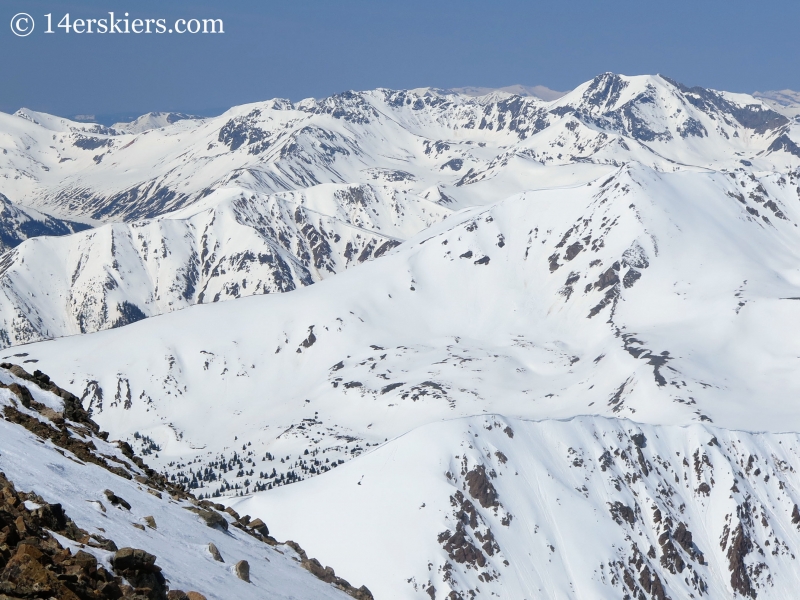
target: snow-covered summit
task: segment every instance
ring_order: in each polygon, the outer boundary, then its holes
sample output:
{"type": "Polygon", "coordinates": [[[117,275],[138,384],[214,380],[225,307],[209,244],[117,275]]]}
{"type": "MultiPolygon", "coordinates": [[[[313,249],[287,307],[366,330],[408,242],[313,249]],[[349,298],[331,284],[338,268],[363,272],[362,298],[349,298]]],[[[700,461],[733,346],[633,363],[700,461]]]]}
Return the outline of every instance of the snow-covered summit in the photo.
{"type": "Polygon", "coordinates": [[[149,130],[163,128],[178,122],[186,120],[198,120],[203,118],[201,117],[175,112],[151,112],[141,116],[130,122],[122,122],[113,124],[111,128],[119,132],[134,134],[142,133],[149,130]]]}

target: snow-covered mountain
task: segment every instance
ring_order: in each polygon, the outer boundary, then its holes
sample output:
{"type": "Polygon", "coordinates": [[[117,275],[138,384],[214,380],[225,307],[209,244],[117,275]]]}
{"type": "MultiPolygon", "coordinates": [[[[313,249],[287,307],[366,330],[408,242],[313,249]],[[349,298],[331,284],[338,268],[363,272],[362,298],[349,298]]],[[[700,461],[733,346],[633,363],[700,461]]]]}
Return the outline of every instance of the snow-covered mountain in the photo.
{"type": "Polygon", "coordinates": [[[217,118],[183,121],[137,134],[72,122],[25,110],[2,118],[3,148],[0,170],[13,188],[15,200],[54,212],[106,220],[132,219],[155,216],[187,205],[232,182],[253,191],[276,192],[306,188],[319,183],[403,182],[417,193],[441,183],[461,205],[494,199],[530,171],[530,182],[539,166],[579,163],[618,164],[630,159],[671,169],[687,163],[713,167],[732,166],[745,159],[762,168],[797,164],[777,140],[796,135],[789,120],[751,96],[686,87],[660,76],[625,77],[606,73],[550,103],[530,97],[489,94],[478,98],[432,90],[349,92],[320,100],[289,101],[274,100],[234,108],[217,118]]]}
{"type": "Polygon", "coordinates": [[[29,238],[44,236],[64,236],[91,228],[87,224],[55,218],[32,209],[19,206],[0,193],[0,254],[16,247],[29,238]]]}
{"type": "Polygon", "coordinates": [[[197,120],[202,118],[200,117],[174,112],[150,112],[130,122],[119,122],[112,125],[111,128],[119,132],[135,134],[142,133],[149,130],[163,128],[183,120],[197,120]]]}
{"type": "Polygon", "coordinates": [[[787,170],[800,163],[796,124],[752,97],[683,86],[663,77],[625,77],[606,73],[553,101],[494,92],[478,97],[428,89],[403,92],[376,90],[296,103],[277,100],[235,108],[216,118],[197,120],[171,114],[149,114],[134,123],[105,128],[23,110],[1,119],[0,128],[6,132],[0,170],[19,201],[74,218],[126,221],[61,240],[34,240],[3,258],[0,300],[0,344],[5,346],[112,327],[193,304],[260,293],[292,290],[378,255],[459,208],[483,205],[525,190],[580,184],[609,173],[631,159],[665,172],[687,168],[787,170]]]}
{"type": "Polygon", "coordinates": [[[273,101],[235,108],[219,118],[179,122],[139,134],[95,130],[29,113],[9,119],[33,139],[45,128],[58,144],[38,157],[75,155],[51,180],[41,172],[18,185],[26,203],[57,214],[109,221],[96,229],[65,237],[28,240],[4,255],[0,309],[10,343],[129,325],[3,350],[0,359],[40,368],[73,390],[102,426],[130,443],[173,482],[278,525],[347,579],[363,583],[380,598],[732,598],[786,598],[797,585],[796,557],[800,551],[797,342],[793,327],[800,319],[800,124],[752,96],[686,87],[661,76],[625,77],[606,73],[551,102],[499,92],[477,97],[426,90],[349,93],[318,101],[273,101]],[[102,144],[98,161],[81,159],[76,135],[102,144]]]}
{"type": "MultiPolygon", "coordinates": [[[[794,401],[800,382],[791,366],[800,352],[790,324],[798,319],[798,174],[755,176],[745,169],[725,173],[688,170],[666,173],[632,162],[611,175],[577,187],[529,192],[453,215],[382,257],[307,288],[187,309],[118,329],[26,346],[4,356],[44,367],[72,385],[104,426],[138,444],[148,441],[153,463],[202,494],[227,495],[264,490],[246,510],[267,517],[276,504],[297,506],[296,521],[303,521],[306,498],[345,498],[355,491],[376,508],[368,519],[396,518],[397,526],[366,535],[363,549],[338,551],[340,572],[386,597],[422,597],[432,585],[436,598],[475,589],[505,597],[530,596],[542,588],[570,598],[626,585],[626,568],[638,589],[660,589],[670,598],[703,591],[715,599],[740,594],[779,597],[795,583],[789,555],[800,550],[791,518],[796,497],[790,444],[777,455],[781,432],[800,429],[800,414],[794,401]],[[563,483],[565,506],[602,523],[591,563],[572,561],[583,531],[531,507],[551,502],[553,487],[512,483],[525,464],[526,482],[554,479],[563,483]],[[505,427],[544,441],[569,429],[576,440],[558,451],[563,462],[545,461],[536,450],[546,441],[500,444],[505,427]],[[419,473],[418,489],[400,477],[390,486],[365,487],[376,463],[387,469],[389,456],[400,472],[419,473]],[[411,529],[402,546],[402,570],[396,558],[368,552],[373,542],[392,547],[398,532],[411,529]],[[549,523],[540,551],[529,546],[539,518],[549,523]],[[621,432],[651,440],[642,460],[621,432]],[[526,575],[531,563],[558,565],[539,579],[526,575]],[[749,454],[762,463],[752,482],[743,474],[749,454]],[[706,460],[701,450],[715,437],[723,448],[706,460]],[[431,502],[431,522],[411,518],[431,502]],[[428,454],[421,464],[406,447],[428,454]],[[764,506],[766,525],[751,512],[764,506]],[[514,466],[501,469],[499,452],[514,466]],[[395,505],[380,500],[394,492],[395,505]],[[770,432],[755,437],[740,430],[770,432]],[[311,477],[312,483],[284,486],[311,477]]],[[[300,542],[327,560],[335,534],[305,528],[300,542]]],[[[341,511],[355,530],[361,504],[355,502],[341,511]]]]}
{"type": "Polygon", "coordinates": [[[112,443],[80,407],[77,399],[37,371],[34,377],[16,365],[5,363],[0,368],[0,433],[0,594],[4,598],[129,598],[133,600],[203,600],[207,598],[317,598],[370,600],[372,596],[364,587],[357,589],[309,558],[296,542],[277,543],[264,523],[208,502],[201,502],[166,482],[123,443],[112,443]]]}
{"type": "Polygon", "coordinates": [[[770,106],[778,112],[796,120],[800,117],[800,92],[786,89],[778,91],[755,92],[754,97],[764,100],[770,106]]]}
{"type": "Polygon", "coordinates": [[[516,84],[514,85],[497,88],[481,87],[470,86],[457,88],[451,88],[445,91],[452,93],[461,94],[472,96],[484,96],[494,92],[502,92],[512,96],[528,96],[540,99],[546,101],[552,101],[563,96],[568,92],[560,92],[541,85],[529,86],[516,84]]]}
{"type": "Polygon", "coordinates": [[[147,317],[198,304],[257,294],[286,292],[313,283],[351,266],[381,255],[419,231],[442,220],[451,210],[435,202],[385,186],[324,184],[302,191],[265,195],[234,187],[216,191],[198,203],[160,218],[127,223],[108,224],[73,236],[37,238],[0,257],[0,345],[5,346],[116,327],[147,317]]]}

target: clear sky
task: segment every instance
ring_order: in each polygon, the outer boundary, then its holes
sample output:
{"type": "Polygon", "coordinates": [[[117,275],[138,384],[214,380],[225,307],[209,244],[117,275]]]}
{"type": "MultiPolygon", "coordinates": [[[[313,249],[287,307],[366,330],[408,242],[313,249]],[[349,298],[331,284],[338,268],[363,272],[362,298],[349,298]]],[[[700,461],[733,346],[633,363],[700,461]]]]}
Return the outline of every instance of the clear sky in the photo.
{"type": "Polygon", "coordinates": [[[319,97],[348,89],[479,86],[498,87],[518,83],[567,90],[605,70],[627,74],[664,73],[687,84],[746,92],[800,87],[800,1],[666,0],[526,0],[395,0],[228,0],[224,1],[134,0],[0,0],[0,110],[10,112],[22,106],[63,115],[124,113],[139,114],[153,110],[174,110],[207,114],[237,104],[277,97],[291,98],[319,97]],[[222,18],[225,34],[67,34],[56,25],[67,11],[72,19],[108,18],[108,12],[130,13],[129,19],[163,18],[170,28],[177,19],[222,18]],[[9,26],[14,14],[28,12],[37,24],[28,37],[16,37],[9,26]],[[47,13],[52,13],[53,34],[45,34],[47,13]]]}

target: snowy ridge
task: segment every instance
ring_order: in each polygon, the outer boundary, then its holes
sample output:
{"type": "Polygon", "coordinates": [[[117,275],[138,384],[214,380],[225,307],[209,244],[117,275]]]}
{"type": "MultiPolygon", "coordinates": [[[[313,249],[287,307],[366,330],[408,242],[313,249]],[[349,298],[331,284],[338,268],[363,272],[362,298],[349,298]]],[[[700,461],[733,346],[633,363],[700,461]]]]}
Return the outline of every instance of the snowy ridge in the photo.
{"type": "Polygon", "coordinates": [[[62,236],[89,229],[89,225],[72,221],[57,219],[30,208],[24,208],[11,202],[7,197],[0,193],[0,252],[4,252],[17,246],[27,239],[40,236],[62,236]]]}
{"type": "Polygon", "coordinates": [[[184,120],[198,120],[202,118],[182,113],[168,112],[152,112],[141,116],[130,122],[124,122],[116,123],[110,127],[115,131],[134,134],[142,133],[149,130],[162,128],[184,120]]]}
{"type": "MultiPolygon", "coordinates": [[[[394,515],[405,536],[402,570],[391,557],[375,556],[362,565],[364,552],[338,553],[342,573],[392,597],[420,598],[433,585],[435,598],[469,594],[532,595],[546,589],[556,597],[578,598],[601,589],[647,590],[655,598],[705,593],[779,598],[793,583],[791,514],[796,486],[772,496],[778,470],[794,486],[790,454],[771,454],[778,433],[800,429],[800,416],[793,402],[800,384],[791,365],[800,353],[790,325],[798,321],[798,175],[754,174],[749,171],[666,173],[631,163],[585,185],[527,193],[453,215],[380,258],[297,291],[195,307],[108,331],[36,344],[4,354],[43,367],[75,388],[103,425],[140,448],[145,435],[152,443],[148,458],[174,481],[205,495],[227,497],[258,492],[250,510],[268,520],[278,502],[301,507],[321,495],[346,498],[355,484],[365,503],[381,507],[381,494],[404,488],[403,480],[364,488],[367,474],[385,471],[369,465],[418,436],[436,441],[451,454],[431,450],[426,475],[439,483],[407,489],[440,489],[435,498],[417,498],[373,512],[376,521],[394,515]],[[585,571],[548,549],[520,558],[536,522],[530,492],[503,487],[493,452],[470,455],[463,472],[452,463],[470,426],[455,420],[488,413],[517,430],[514,419],[545,421],[540,428],[565,428],[577,437],[561,460],[596,460],[608,449],[618,467],[580,475],[588,491],[569,492],[576,510],[598,519],[616,542],[600,535],[585,571]],[[503,509],[483,506],[473,521],[463,486],[481,459],[503,509]],[[747,452],[767,463],[754,478],[771,474],[763,489],[756,481],[708,518],[708,502],[722,503],[730,489],[747,452]],[[620,418],[637,421],[652,450],[646,468],[619,455],[628,443],[610,441],[625,424],[620,418]],[[725,456],[710,456],[715,482],[688,469],[672,459],[677,450],[692,464],[695,451],[714,437],[728,445],[725,456]],[[410,516],[424,502],[444,511],[453,495],[456,504],[424,526],[410,516]],[[531,578],[525,565],[545,557],[559,567],[531,578]],[[708,440],[684,439],[683,425],[708,434],[708,440]],[[488,526],[500,550],[471,554],[489,541],[488,526]],[[744,514],[764,505],[768,526],[744,514]],[[588,427],[607,437],[602,447],[581,432],[588,427]],[[578,415],[595,415],[561,425],[546,423],[578,415]],[[725,515],[729,515],[729,536],[720,547],[725,515]],[[620,491],[608,491],[612,474],[620,479],[620,491]],[[753,429],[771,432],[759,438],[738,431],[753,429]],[[663,522],[657,525],[651,501],[661,510],[663,522]],[[635,468],[650,473],[639,485],[635,468]],[[515,517],[506,529],[502,522],[506,511],[515,517]],[[457,520],[470,520],[459,538],[457,520]]],[[[492,430],[490,442],[519,470],[530,463],[528,480],[566,477],[554,463],[540,463],[538,448],[505,446],[504,426],[492,430]]],[[[587,527],[573,533],[552,514],[549,543],[571,555],[587,527]]],[[[325,558],[330,538],[305,526],[302,541],[325,558]]],[[[362,538],[386,547],[397,540],[386,526],[362,538]]],[[[400,456],[398,469],[419,474],[420,462],[400,456]]],[[[361,504],[341,508],[354,530],[361,504]]],[[[535,492],[549,507],[553,493],[535,492]]],[[[415,451],[430,442],[409,442],[415,451]]]]}
{"type": "Polygon", "coordinates": [[[215,192],[195,205],[157,219],[128,223],[110,224],[72,236],[33,239],[0,259],[0,344],[6,346],[121,326],[151,316],[206,302],[214,302],[248,295],[285,292],[319,281],[351,266],[380,256],[415,233],[440,220],[452,211],[431,201],[385,187],[364,185],[354,186],[326,184],[303,191],[271,195],[257,195],[235,187],[215,192]]]}
{"type": "MultiPolygon", "coordinates": [[[[460,208],[485,205],[526,190],[578,185],[610,173],[631,160],[664,172],[697,169],[790,172],[800,164],[797,124],[754,97],[685,86],[660,76],[628,77],[606,73],[552,101],[497,92],[477,97],[433,90],[349,92],[328,98],[294,103],[278,99],[232,109],[218,118],[192,119],[170,113],[143,115],[141,123],[109,128],[71,121],[23,109],[13,116],[0,115],[0,179],[18,201],[74,218],[130,222],[63,240],[36,240],[3,257],[0,302],[0,345],[6,346],[117,326],[198,303],[294,289],[376,256],[460,208]],[[299,203],[304,209],[292,213],[290,207],[299,203]]],[[[52,223],[41,231],[59,235],[76,226],[52,223]]],[[[15,232],[24,228],[16,217],[8,217],[15,232]]]]}
{"type": "Polygon", "coordinates": [[[754,97],[686,87],[659,76],[627,77],[603,74],[550,103],[530,97],[486,95],[478,98],[429,90],[349,92],[319,100],[290,101],[274,100],[234,108],[217,118],[182,121],[134,135],[25,111],[1,118],[0,169],[16,199],[51,212],[107,220],[152,217],[187,205],[234,181],[252,191],[275,192],[304,188],[321,183],[406,182],[416,193],[441,183],[446,194],[467,205],[485,200],[488,191],[475,184],[491,176],[495,195],[506,185],[520,182],[519,165],[560,165],[576,163],[617,164],[634,160],[671,169],[678,165],[732,166],[745,159],[763,169],[798,164],[798,158],[775,140],[796,140],[796,125],[754,97]]]}

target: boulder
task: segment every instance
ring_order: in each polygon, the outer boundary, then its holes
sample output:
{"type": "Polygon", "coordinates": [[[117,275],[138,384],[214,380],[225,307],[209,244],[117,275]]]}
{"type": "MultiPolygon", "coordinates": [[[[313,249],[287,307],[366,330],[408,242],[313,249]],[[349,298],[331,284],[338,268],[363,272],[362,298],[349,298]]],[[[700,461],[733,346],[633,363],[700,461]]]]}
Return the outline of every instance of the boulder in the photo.
{"type": "Polygon", "coordinates": [[[238,578],[250,584],[250,569],[248,561],[244,560],[240,560],[234,567],[234,571],[238,578]]]}
{"type": "Polygon", "coordinates": [[[107,489],[103,492],[112,505],[117,506],[121,506],[127,510],[131,510],[131,505],[126,501],[122,498],[116,495],[113,491],[107,489]]]}
{"type": "Polygon", "coordinates": [[[260,518],[257,518],[249,523],[249,527],[258,533],[265,537],[269,536],[269,530],[267,526],[260,518]]]}
{"type": "Polygon", "coordinates": [[[208,543],[208,550],[211,555],[216,561],[220,562],[224,562],[224,561],[217,547],[212,543],[208,543]]]}
{"type": "Polygon", "coordinates": [[[155,565],[156,557],[143,550],[126,547],[117,551],[112,559],[112,565],[116,570],[127,571],[131,570],[155,572],[160,571],[160,567],[155,565]]]}
{"type": "Polygon", "coordinates": [[[222,515],[215,511],[210,509],[205,509],[192,506],[190,507],[184,507],[188,510],[198,515],[209,527],[222,529],[224,531],[228,531],[228,522],[222,515]]]}

